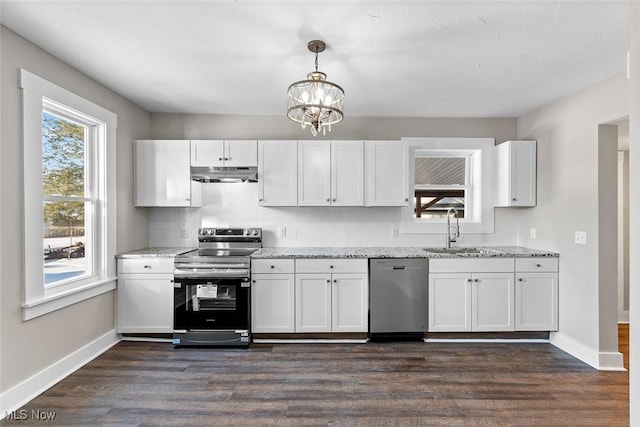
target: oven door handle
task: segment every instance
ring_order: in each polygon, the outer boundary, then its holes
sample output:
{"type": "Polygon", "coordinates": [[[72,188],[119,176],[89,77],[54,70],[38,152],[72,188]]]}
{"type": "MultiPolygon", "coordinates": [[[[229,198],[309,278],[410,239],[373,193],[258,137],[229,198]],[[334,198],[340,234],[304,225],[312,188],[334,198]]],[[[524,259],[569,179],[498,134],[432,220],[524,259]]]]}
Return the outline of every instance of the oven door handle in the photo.
{"type": "Polygon", "coordinates": [[[203,270],[191,269],[186,270],[176,268],[174,271],[174,280],[178,281],[181,279],[222,279],[249,278],[249,269],[234,269],[227,272],[218,272],[212,273],[210,269],[201,269],[203,270]]]}

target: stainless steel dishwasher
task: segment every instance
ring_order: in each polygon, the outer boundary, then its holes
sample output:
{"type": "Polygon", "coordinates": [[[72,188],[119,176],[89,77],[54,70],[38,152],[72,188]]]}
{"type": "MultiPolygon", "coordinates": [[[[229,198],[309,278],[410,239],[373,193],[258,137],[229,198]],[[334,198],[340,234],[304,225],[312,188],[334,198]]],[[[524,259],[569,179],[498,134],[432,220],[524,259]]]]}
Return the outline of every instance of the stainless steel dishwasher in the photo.
{"type": "Polygon", "coordinates": [[[370,289],[369,339],[422,339],[427,329],[428,315],[427,292],[428,280],[428,259],[416,258],[407,259],[401,258],[369,259],[370,289]]]}

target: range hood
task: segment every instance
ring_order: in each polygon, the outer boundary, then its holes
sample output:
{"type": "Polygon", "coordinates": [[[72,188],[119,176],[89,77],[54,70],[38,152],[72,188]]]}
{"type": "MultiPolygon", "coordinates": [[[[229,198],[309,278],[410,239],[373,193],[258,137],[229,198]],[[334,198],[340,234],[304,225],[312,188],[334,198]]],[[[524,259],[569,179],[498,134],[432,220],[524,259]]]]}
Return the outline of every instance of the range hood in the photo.
{"type": "Polygon", "coordinates": [[[205,183],[240,183],[244,182],[255,183],[257,182],[257,167],[253,166],[249,167],[224,167],[191,167],[191,178],[193,180],[205,183]]]}

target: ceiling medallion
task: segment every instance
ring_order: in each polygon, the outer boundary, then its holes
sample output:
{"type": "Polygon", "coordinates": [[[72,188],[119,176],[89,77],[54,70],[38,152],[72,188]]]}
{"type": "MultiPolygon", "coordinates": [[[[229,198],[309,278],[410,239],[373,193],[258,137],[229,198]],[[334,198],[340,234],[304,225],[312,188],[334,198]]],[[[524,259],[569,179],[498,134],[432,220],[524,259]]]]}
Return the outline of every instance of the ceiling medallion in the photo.
{"type": "Polygon", "coordinates": [[[288,105],[287,116],[292,120],[300,124],[303,129],[310,125],[311,134],[315,137],[320,131],[324,135],[331,130],[332,125],[341,121],[343,117],[344,90],[339,86],[326,80],[327,74],[318,71],[318,54],[325,50],[326,44],[319,40],[312,40],[307,45],[308,49],[315,54],[315,70],[307,74],[307,80],[301,80],[290,85],[288,89],[288,105]]]}

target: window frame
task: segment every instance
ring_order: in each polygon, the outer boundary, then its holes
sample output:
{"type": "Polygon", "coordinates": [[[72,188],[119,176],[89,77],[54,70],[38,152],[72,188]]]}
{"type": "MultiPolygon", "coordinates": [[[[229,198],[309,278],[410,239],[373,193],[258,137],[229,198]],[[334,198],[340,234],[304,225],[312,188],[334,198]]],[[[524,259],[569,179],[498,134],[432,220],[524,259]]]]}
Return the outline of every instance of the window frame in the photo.
{"type": "Polygon", "coordinates": [[[115,241],[116,237],[115,205],[116,197],[115,151],[117,120],[116,114],[44,79],[24,69],[20,69],[20,79],[19,86],[22,91],[23,140],[24,160],[24,302],[22,306],[23,320],[28,320],[115,289],[116,281],[115,241]],[[43,234],[43,187],[42,116],[47,101],[67,109],[76,117],[84,117],[97,126],[93,126],[94,137],[98,140],[91,161],[98,168],[96,178],[97,199],[93,215],[95,235],[93,236],[95,249],[93,275],[77,280],[71,280],[56,286],[45,286],[42,244],[43,234]]]}
{"type": "MultiPolygon", "coordinates": [[[[460,218],[461,232],[470,234],[489,233],[494,233],[494,211],[493,207],[494,179],[494,161],[492,151],[496,141],[492,138],[403,138],[403,142],[407,144],[409,155],[408,182],[410,195],[415,195],[415,163],[416,153],[428,151],[440,156],[444,153],[455,153],[456,157],[464,153],[471,154],[469,176],[471,184],[466,203],[471,212],[465,211],[465,218],[460,218]]],[[[441,234],[445,233],[446,218],[415,218],[414,213],[414,204],[410,202],[408,206],[402,207],[400,228],[402,233],[431,234],[441,234]]]]}

